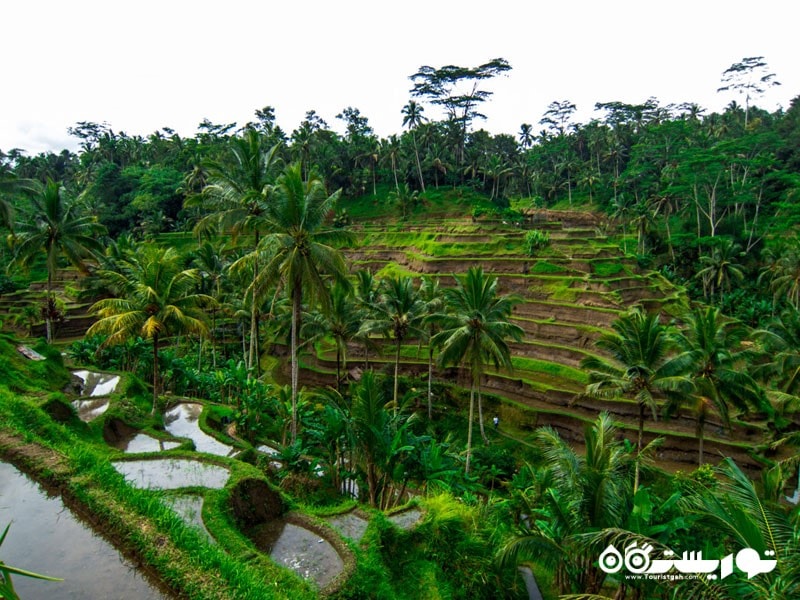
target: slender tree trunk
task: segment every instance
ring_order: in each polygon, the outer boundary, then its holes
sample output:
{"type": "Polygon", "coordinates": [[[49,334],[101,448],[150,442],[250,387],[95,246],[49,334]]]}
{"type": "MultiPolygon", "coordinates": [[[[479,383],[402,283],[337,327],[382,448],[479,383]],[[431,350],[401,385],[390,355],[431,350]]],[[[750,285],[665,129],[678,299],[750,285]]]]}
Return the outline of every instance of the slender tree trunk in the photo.
{"type": "Polygon", "coordinates": [[[640,456],[642,451],[645,407],[644,403],[639,402],[639,409],[638,437],[637,442],[637,454],[635,468],[635,474],[633,492],[635,495],[639,487],[640,472],[640,456]]]}
{"type": "Polygon", "coordinates": [[[299,376],[298,353],[298,332],[300,323],[301,301],[301,297],[302,293],[299,282],[295,282],[293,287],[292,296],[291,349],[291,385],[292,389],[291,394],[292,409],[291,430],[291,439],[292,443],[296,442],[298,425],[297,418],[297,403],[299,376]]]}
{"type": "Polygon", "coordinates": [[[425,191],[425,187],[423,178],[421,168],[415,135],[412,132],[412,140],[414,145],[415,153],[416,163],[421,189],[424,194],[425,191]]]}
{"type": "Polygon", "coordinates": [[[156,333],[153,337],[153,403],[151,413],[151,415],[155,415],[158,396],[158,336],[156,333]]]}
{"type": "Polygon", "coordinates": [[[470,399],[468,423],[468,435],[466,453],[465,474],[469,476],[471,457],[473,426],[474,406],[475,392],[475,383],[474,377],[470,391],[470,399]]]}
{"type": "Polygon", "coordinates": [[[53,335],[52,331],[53,327],[52,322],[52,308],[55,305],[53,300],[52,289],[52,275],[51,270],[48,265],[45,313],[46,335],[46,340],[49,345],[53,340],[53,335]]]}
{"type": "Polygon", "coordinates": [[[478,406],[479,426],[480,433],[483,440],[486,445],[488,443],[488,439],[485,433],[484,422],[482,408],[482,397],[481,388],[479,382],[477,393],[478,406]]]}
{"type": "Polygon", "coordinates": [[[341,349],[339,344],[337,341],[336,358],[336,387],[337,391],[340,391],[341,385],[340,387],[341,377],[341,349]]]}
{"type": "Polygon", "coordinates": [[[428,410],[428,417],[429,421],[432,420],[432,387],[433,365],[433,348],[429,346],[429,351],[428,374],[428,391],[427,398],[428,402],[427,406],[428,410]]]}
{"type": "Polygon", "coordinates": [[[399,368],[401,345],[401,340],[397,338],[396,343],[396,354],[395,358],[394,381],[393,399],[394,409],[394,416],[397,417],[398,405],[399,381],[399,368]]]}
{"type": "Polygon", "coordinates": [[[258,250],[259,238],[258,232],[255,232],[254,270],[252,295],[251,322],[250,352],[248,364],[248,369],[252,370],[255,365],[256,369],[256,376],[258,376],[259,360],[258,337],[258,323],[259,319],[256,289],[256,284],[259,274],[258,250]]]}
{"type": "Polygon", "coordinates": [[[704,417],[698,416],[697,420],[697,424],[696,433],[698,440],[698,465],[702,466],[703,462],[704,446],[704,417]]]}

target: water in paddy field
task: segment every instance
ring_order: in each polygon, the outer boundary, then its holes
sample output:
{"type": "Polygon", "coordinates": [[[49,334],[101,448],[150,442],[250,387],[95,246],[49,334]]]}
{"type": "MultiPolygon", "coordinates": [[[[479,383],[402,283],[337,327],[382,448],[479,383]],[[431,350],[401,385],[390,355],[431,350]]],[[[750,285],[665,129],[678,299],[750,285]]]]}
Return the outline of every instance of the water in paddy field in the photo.
{"type": "Polygon", "coordinates": [[[108,395],[114,393],[120,381],[120,376],[84,370],[73,371],[74,376],[82,381],[81,399],[77,400],[72,403],[76,410],[80,419],[85,422],[89,422],[101,415],[108,409],[109,403],[108,395]]]}
{"type": "Polygon", "coordinates": [[[20,598],[58,600],[132,598],[147,600],[167,598],[159,590],[142,577],[128,561],[109,543],[76,518],[57,496],[51,496],[11,465],[0,461],[0,533],[10,521],[11,525],[7,536],[0,549],[0,558],[9,565],[64,579],[60,582],[50,582],[13,575],[12,580],[20,598]]]}
{"type": "Polygon", "coordinates": [[[137,453],[156,452],[168,450],[176,448],[181,444],[178,442],[161,440],[140,432],[136,432],[128,436],[123,437],[113,444],[114,447],[126,453],[137,453]]]}
{"type": "Polygon", "coordinates": [[[115,392],[120,380],[119,376],[115,375],[84,370],[79,370],[72,373],[83,382],[83,388],[81,396],[94,398],[106,396],[115,392]]]}
{"type": "Polygon", "coordinates": [[[209,453],[221,456],[230,456],[236,452],[234,448],[219,441],[202,431],[198,421],[204,405],[195,403],[182,403],[167,411],[164,415],[164,422],[166,430],[173,436],[191,439],[194,443],[196,451],[209,453]]]}
{"type": "Polygon", "coordinates": [[[312,579],[321,589],[332,581],[344,568],[344,562],[331,544],[319,535],[303,527],[285,522],[280,518],[254,528],[250,535],[259,550],[268,553],[273,561],[292,570],[303,578],[312,579]]]}
{"type": "Polygon", "coordinates": [[[134,487],[145,489],[167,490],[191,487],[202,487],[220,489],[226,484],[230,473],[227,468],[194,460],[185,459],[161,458],[159,459],[128,461],[113,461],[113,466],[134,487]]]}

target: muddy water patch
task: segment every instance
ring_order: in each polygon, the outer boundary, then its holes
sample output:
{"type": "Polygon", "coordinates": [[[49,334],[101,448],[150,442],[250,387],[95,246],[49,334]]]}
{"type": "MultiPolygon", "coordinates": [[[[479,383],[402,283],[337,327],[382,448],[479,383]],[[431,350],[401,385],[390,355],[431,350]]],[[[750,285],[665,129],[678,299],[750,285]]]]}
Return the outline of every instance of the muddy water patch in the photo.
{"type": "Polygon", "coordinates": [[[2,547],[2,557],[8,564],[52,576],[65,578],[63,582],[49,582],[13,575],[13,582],[20,598],[47,598],[51,600],[63,600],[81,598],[119,598],[160,599],[165,597],[139,574],[127,560],[111,545],[74,517],[59,498],[50,496],[11,465],[0,462],[0,524],[12,523],[2,547]]]}
{"type": "Polygon", "coordinates": [[[164,422],[166,430],[173,436],[187,438],[192,440],[198,452],[204,452],[221,456],[230,456],[237,451],[231,446],[224,444],[202,431],[199,424],[199,420],[204,405],[196,403],[180,403],[164,414],[164,422]]]}
{"type": "Polygon", "coordinates": [[[159,459],[132,461],[112,461],[114,468],[126,478],[133,486],[145,489],[167,490],[191,487],[202,487],[217,489],[223,488],[229,478],[229,471],[223,467],[189,459],[159,459]]]}
{"type": "Polygon", "coordinates": [[[325,519],[329,524],[343,535],[355,541],[360,541],[364,535],[369,524],[369,521],[352,511],[342,514],[326,517],[325,519]]]}
{"type": "Polygon", "coordinates": [[[273,561],[293,571],[304,578],[312,580],[322,589],[344,570],[344,562],[332,545],[320,535],[300,526],[281,519],[276,519],[253,529],[249,534],[259,549],[269,554],[273,561]]]}

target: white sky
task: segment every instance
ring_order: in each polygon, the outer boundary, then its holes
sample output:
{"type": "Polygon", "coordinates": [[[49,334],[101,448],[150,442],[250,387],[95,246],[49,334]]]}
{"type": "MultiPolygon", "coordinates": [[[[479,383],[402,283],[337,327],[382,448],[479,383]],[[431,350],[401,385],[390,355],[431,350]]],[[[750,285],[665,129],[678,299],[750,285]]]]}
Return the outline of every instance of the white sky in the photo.
{"type": "MultiPolygon", "coordinates": [[[[735,97],[717,92],[723,70],[744,57],[763,55],[782,86],[773,88],[757,104],[772,111],[800,94],[800,70],[796,31],[800,8],[795,0],[675,0],[660,2],[644,0],[437,0],[390,2],[352,0],[281,2],[233,0],[140,0],[133,2],[82,0],[10,0],[0,4],[3,88],[0,92],[0,149],[23,148],[30,153],[78,146],[65,130],[78,121],[106,122],[117,132],[146,135],[166,125],[189,137],[204,118],[220,123],[251,121],[256,108],[275,106],[278,124],[288,133],[297,127],[307,110],[313,109],[335,129],[343,130],[335,116],[346,106],[357,107],[381,137],[402,131],[401,107],[409,100],[410,76],[422,65],[476,66],[496,57],[506,58],[514,69],[487,86],[495,95],[484,108],[489,120],[477,124],[492,132],[516,134],[524,121],[539,129],[538,121],[553,100],[569,100],[577,105],[579,122],[591,119],[595,102],[617,101],[639,103],[654,95],[664,104],[693,101],[710,110],[720,110],[735,97]]],[[[439,117],[427,106],[427,117],[439,117]]]]}

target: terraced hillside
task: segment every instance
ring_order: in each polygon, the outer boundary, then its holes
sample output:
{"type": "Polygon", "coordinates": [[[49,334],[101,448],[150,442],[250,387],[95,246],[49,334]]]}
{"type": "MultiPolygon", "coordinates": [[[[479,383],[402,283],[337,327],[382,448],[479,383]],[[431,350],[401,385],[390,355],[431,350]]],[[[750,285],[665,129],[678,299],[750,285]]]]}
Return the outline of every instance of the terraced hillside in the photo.
{"type": "MultiPolygon", "coordinates": [[[[643,271],[615,245],[598,232],[594,215],[576,212],[542,213],[529,213],[528,222],[518,227],[500,222],[475,222],[470,219],[438,218],[419,224],[366,223],[356,226],[358,245],[347,252],[353,270],[369,269],[379,277],[389,274],[436,277],[443,287],[455,285],[454,275],[463,274],[470,266],[479,265],[487,272],[497,276],[500,292],[517,294],[523,301],[514,309],[513,320],[526,332],[523,341],[512,344],[514,372],[488,372],[482,383],[484,392],[496,397],[487,401],[491,414],[499,414],[509,433],[522,439],[536,426],[551,425],[569,439],[582,440],[584,425],[605,409],[635,438],[638,411],[635,402],[622,400],[606,401],[584,397],[587,375],[578,367],[583,358],[598,351],[593,344],[620,314],[635,305],[662,312],[665,319],[683,312],[688,304],[683,292],[656,273],[643,271]],[[533,227],[548,232],[551,244],[531,257],[525,254],[525,230],[533,227]]],[[[667,421],[650,422],[645,437],[667,436],[658,456],[666,467],[687,468],[696,462],[695,420],[688,412],[667,421]]],[[[713,420],[707,428],[711,462],[721,455],[734,456],[742,465],[758,466],[747,453],[762,436],[759,424],[738,423],[730,436],[713,420]]],[[[304,358],[304,381],[332,384],[336,366],[334,349],[319,346],[315,357],[304,358]]],[[[427,349],[413,339],[402,350],[402,371],[408,375],[427,377],[427,349]]],[[[435,372],[435,378],[448,383],[467,382],[457,369],[435,372]]],[[[393,361],[392,342],[384,341],[384,351],[370,363],[387,367],[393,361]]],[[[350,366],[363,361],[363,349],[355,344],[349,350],[350,366]]]]}

